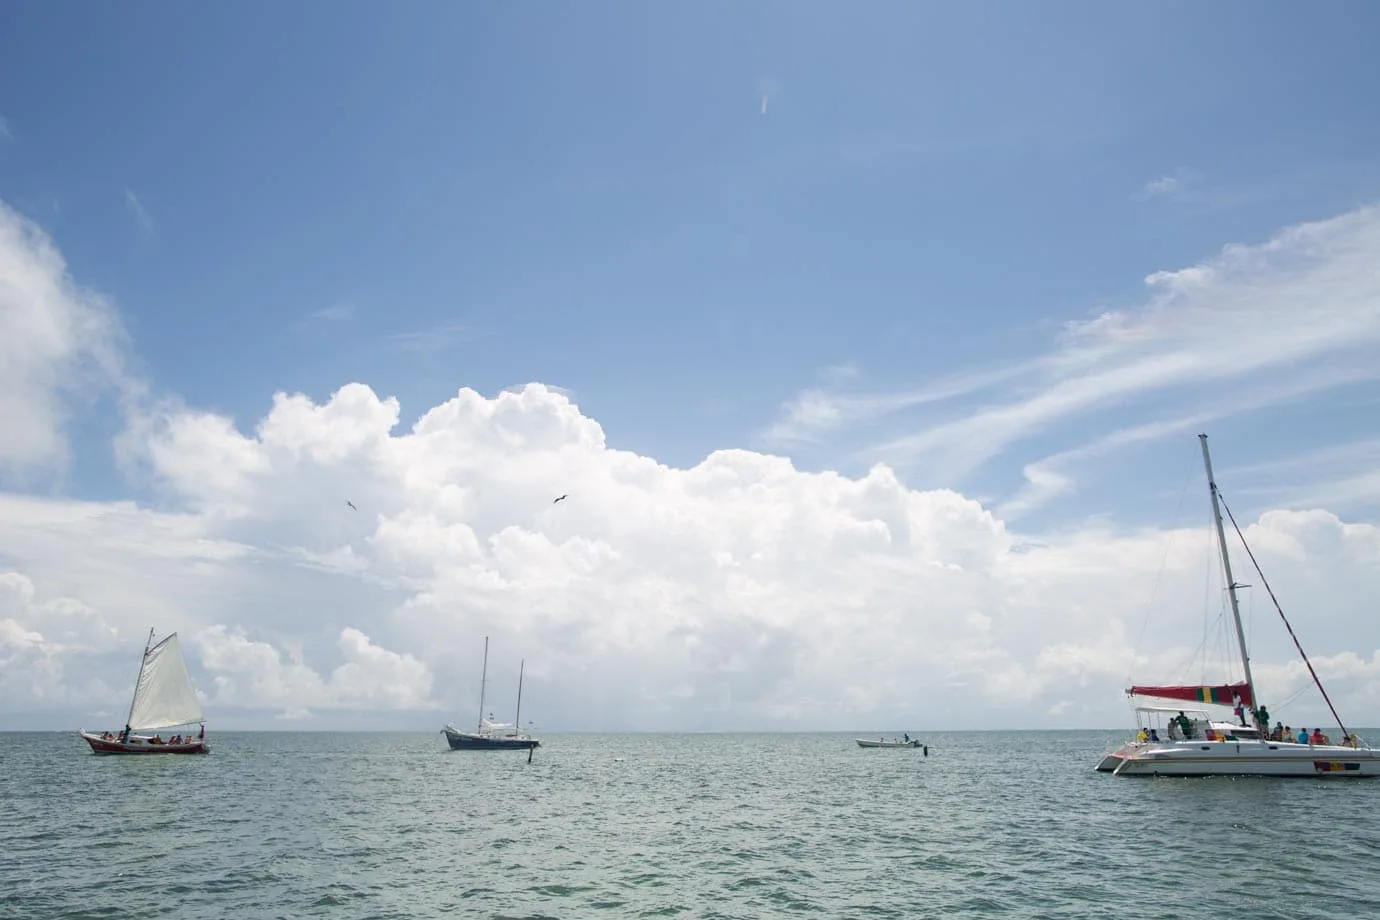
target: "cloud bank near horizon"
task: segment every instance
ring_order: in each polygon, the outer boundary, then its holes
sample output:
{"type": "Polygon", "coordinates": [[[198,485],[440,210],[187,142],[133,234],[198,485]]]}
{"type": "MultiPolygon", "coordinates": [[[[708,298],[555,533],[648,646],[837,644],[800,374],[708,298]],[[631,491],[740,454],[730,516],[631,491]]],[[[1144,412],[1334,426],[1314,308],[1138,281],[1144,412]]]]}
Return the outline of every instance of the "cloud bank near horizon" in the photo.
{"type": "MultiPolygon", "coordinates": [[[[37,714],[118,721],[148,625],[182,632],[208,712],[311,725],[318,719],[364,713],[468,721],[477,697],[480,636],[492,635],[490,698],[497,713],[510,706],[518,658],[526,659],[524,714],[553,729],[686,729],[1116,725],[1125,722],[1125,681],[1199,679],[1203,661],[1227,658],[1221,593],[1206,586],[1217,566],[1202,513],[1152,529],[1095,520],[1052,533],[1022,532],[999,511],[951,489],[912,490],[883,463],[856,477],[799,469],[782,456],[729,448],[683,470],[610,445],[602,428],[559,389],[536,383],[487,397],[466,387],[401,430],[399,403],[351,382],[322,402],[282,392],[252,428],[164,397],[130,374],[114,308],[74,285],[50,240],[14,212],[0,209],[0,303],[7,362],[0,383],[18,408],[5,421],[23,434],[1,458],[15,482],[63,456],[65,421],[77,400],[113,390],[129,423],[118,444],[122,463],[152,485],[156,499],[93,502],[14,491],[0,493],[0,723],[37,714]],[[70,368],[89,369],[74,395],[70,368]]],[[[1380,585],[1380,529],[1318,509],[1267,511],[1246,532],[1344,716],[1380,722],[1380,632],[1367,607],[1380,585]]],[[[1295,723],[1320,721],[1322,710],[1262,594],[1247,599],[1257,678],[1272,709],[1296,694],[1289,713],[1295,723]]],[[[1136,339],[1144,324],[1118,320],[1098,341],[1136,339]]],[[[1316,334],[1340,336],[1357,327],[1340,315],[1316,334]]]]}

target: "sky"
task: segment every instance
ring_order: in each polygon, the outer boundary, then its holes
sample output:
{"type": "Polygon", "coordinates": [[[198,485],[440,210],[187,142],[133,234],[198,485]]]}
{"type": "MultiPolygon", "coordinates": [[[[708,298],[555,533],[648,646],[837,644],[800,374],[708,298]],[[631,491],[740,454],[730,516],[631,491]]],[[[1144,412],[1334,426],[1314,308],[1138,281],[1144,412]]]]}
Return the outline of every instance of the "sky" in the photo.
{"type": "MultiPolygon", "coordinates": [[[[211,729],[435,728],[476,718],[483,636],[491,636],[488,707],[507,718],[524,667],[523,718],[542,730],[887,730],[1114,727],[1131,724],[1127,685],[1238,677],[1197,434],[1208,432],[1221,491],[1344,720],[1380,726],[1380,366],[1380,74],[1370,46],[1380,15],[1374,4],[1162,4],[1136,9],[1089,3],[705,3],[672,8],[595,3],[574,6],[305,4],[222,7],[19,5],[0,28],[0,728],[119,727],[148,631],[180,633],[211,729]]],[[[1271,711],[1295,725],[1332,724],[1247,555],[1232,544],[1256,682],[1271,711]]]]}

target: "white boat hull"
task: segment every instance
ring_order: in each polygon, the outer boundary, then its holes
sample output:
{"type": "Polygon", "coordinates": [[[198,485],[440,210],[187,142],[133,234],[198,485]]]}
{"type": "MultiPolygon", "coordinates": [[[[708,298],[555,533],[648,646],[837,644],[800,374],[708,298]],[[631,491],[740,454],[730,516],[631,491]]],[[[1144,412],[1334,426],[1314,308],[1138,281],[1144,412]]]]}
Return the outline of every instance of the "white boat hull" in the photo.
{"type": "Polygon", "coordinates": [[[1334,745],[1312,745],[1252,740],[1219,742],[1197,741],[1130,743],[1105,756],[1096,767],[1098,771],[1130,776],[1196,776],[1359,777],[1380,776],[1380,750],[1334,745]]]}
{"type": "Polygon", "coordinates": [[[918,748],[922,746],[920,740],[904,741],[877,741],[862,739],[854,739],[859,747],[868,748],[918,748]]]}

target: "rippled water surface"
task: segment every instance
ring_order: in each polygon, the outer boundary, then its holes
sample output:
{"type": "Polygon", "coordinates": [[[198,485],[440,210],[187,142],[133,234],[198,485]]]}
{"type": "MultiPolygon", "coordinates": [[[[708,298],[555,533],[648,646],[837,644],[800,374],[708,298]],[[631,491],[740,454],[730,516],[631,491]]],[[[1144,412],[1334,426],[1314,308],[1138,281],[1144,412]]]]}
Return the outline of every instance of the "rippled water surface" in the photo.
{"type": "Polygon", "coordinates": [[[438,734],[213,733],[214,752],[208,757],[97,758],[72,734],[0,734],[0,917],[18,920],[78,917],[377,918],[464,917],[830,917],[1255,918],[1380,917],[1380,781],[1130,778],[1096,774],[1091,765],[1122,736],[1099,731],[925,735],[931,751],[858,749],[849,735],[552,735],[536,753],[449,751],[438,734]]]}

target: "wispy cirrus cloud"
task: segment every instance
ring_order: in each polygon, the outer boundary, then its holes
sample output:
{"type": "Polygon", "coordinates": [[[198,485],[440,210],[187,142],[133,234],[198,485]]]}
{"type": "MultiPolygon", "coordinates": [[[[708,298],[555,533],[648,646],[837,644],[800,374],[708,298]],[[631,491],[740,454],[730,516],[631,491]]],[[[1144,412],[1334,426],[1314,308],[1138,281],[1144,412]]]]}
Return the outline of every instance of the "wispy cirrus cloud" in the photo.
{"type": "Polygon", "coordinates": [[[1146,198],[1173,196],[1181,190],[1183,183],[1179,178],[1172,176],[1163,176],[1146,184],[1139,193],[1139,197],[1146,198]]]}
{"type": "Polygon", "coordinates": [[[446,322],[428,329],[390,333],[386,338],[392,347],[402,351],[417,352],[439,351],[453,346],[472,337],[474,333],[473,328],[466,324],[458,322],[446,322]]]}
{"type": "MultiPolygon", "coordinates": [[[[1118,429],[1085,444],[1050,455],[1023,467],[1024,484],[1015,496],[1000,505],[997,510],[1003,517],[1014,520],[1058,497],[1074,491],[1077,485],[1074,469],[1078,464],[1108,455],[1123,447],[1199,431],[1206,425],[1217,420],[1279,404],[1318,392],[1380,378],[1380,367],[1326,368],[1275,384],[1245,390],[1200,411],[1118,429]]],[[[1259,464],[1251,469],[1284,468],[1284,463],[1259,464]]],[[[1374,457],[1380,462],[1380,441],[1376,441],[1374,457]]],[[[1238,467],[1229,472],[1234,477],[1247,468],[1238,467]]]]}
{"type": "Polygon", "coordinates": [[[780,91],[779,81],[770,76],[763,76],[757,80],[756,87],[760,102],[759,113],[762,117],[767,115],[769,103],[780,91]]]}
{"type": "Polygon", "coordinates": [[[12,139],[13,135],[8,121],[4,116],[0,116],[0,138],[8,139],[12,139]]]}
{"type": "Polygon", "coordinates": [[[1134,200],[1145,201],[1155,199],[1182,200],[1197,197],[1201,186],[1201,178],[1196,172],[1183,168],[1179,168],[1170,173],[1151,180],[1133,195],[1134,200]]]}
{"type": "Polygon", "coordinates": [[[327,322],[346,320],[354,317],[358,311],[356,305],[349,303],[342,303],[319,309],[310,314],[308,318],[311,320],[327,322]]]}
{"type": "Polygon", "coordinates": [[[1340,444],[1332,444],[1305,450],[1284,458],[1230,468],[1225,474],[1246,484],[1236,489],[1237,493],[1264,499],[1275,505],[1299,509],[1338,506],[1374,507],[1380,505],[1380,438],[1372,437],[1340,444]]]}
{"type": "Polygon", "coordinates": [[[152,233],[154,228],[152,219],[139,197],[131,189],[125,188],[124,194],[127,207],[146,233],[152,233]]]}
{"type": "MultiPolygon", "coordinates": [[[[930,404],[942,403],[981,392],[1029,371],[1027,364],[954,375],[909,389],[888,393],[843,393],[824,387],[807,389],[783,405],[781,417],[759,435],[759,440],[768,445],[779,446],[814,442],[839,430],[870,423],[902,411],[930,404]]],[[[844,375],[832,374],[826,369],[824,376],[829,383],[836,385],[854,377],[857,373],[844,375]]]]}
{"type": "MultiPolygon", "coordinates": [[[[766,434],[780,443],[803,442],[824,432],[885,420],[894,431],[855,452],[860,460],[923,465],[937,476],[958,478],[1015,445],[1076,419],[1115,411],[1112,424],[1143,437],[1179,430],[1178,423],[1161,423],[1162,418],[1203,419],[1227,406],[1254,407],[1370,378],[1380,334],[1380,207],[1366,206],[1331,219],[1291,227],[1258,245],[1229,245],[1213,258],[1182,270],[1156,272],[1145,278],[1150,296],[1139,306],[1069,323],[1042,351],[1006,366],[959,374],[891,392],[856,394],[815,386],[790,403],[766,434]]],[[[1037,492],[1054,495],[1062,486],[1058,464],[1047,460],[1034,470],[1037,492]]]]}

